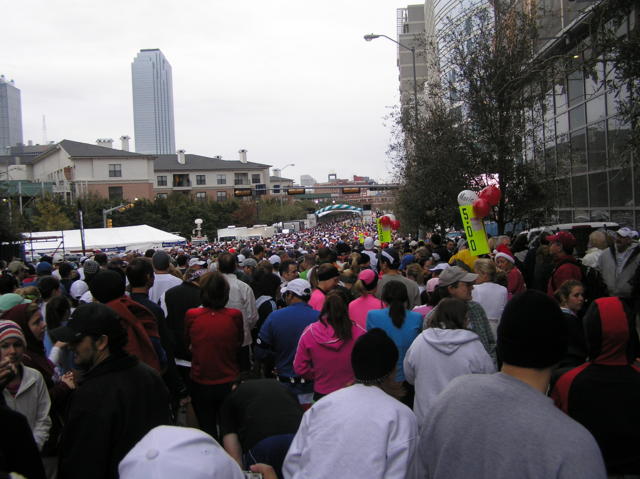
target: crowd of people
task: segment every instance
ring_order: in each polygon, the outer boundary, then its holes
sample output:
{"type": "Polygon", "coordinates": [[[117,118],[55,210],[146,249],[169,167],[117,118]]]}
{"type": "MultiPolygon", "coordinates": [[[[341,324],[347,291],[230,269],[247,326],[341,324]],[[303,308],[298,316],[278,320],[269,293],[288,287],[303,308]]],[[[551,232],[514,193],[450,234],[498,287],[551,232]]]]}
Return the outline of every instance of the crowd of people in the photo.
{"type": "Polygon", "coordinates": [[[0,473],[18,473],[27,478],[243,478],[246,470],[266,479],[302,478],[640,478],[640,247],[637,233],[628,228],[592,232],[584,257],[576,258],[577,239],[569,232],[539,232],[489,238],[491,254],[472,256],[464,237],[395,238],[389,245],[377,240],[374,226],[351,221],[336,221],[266,239],[224,242],[113,255],[97,252],[74,263],[57,254],[32,263],[17,259],[3,264],[0,279],[0,425],[0,473]]]}

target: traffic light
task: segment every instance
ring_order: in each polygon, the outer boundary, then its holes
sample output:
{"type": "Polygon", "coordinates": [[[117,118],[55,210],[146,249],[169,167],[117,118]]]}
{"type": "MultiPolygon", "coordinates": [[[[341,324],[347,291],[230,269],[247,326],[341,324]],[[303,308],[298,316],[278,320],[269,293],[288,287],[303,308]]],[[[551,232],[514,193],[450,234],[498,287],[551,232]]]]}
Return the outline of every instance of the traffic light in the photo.
{"type": "Polygon", "coordinates": [[[108,218],[107,221],[107,228],[112,228],[113,226],[113,222],[111,218],[108,218]]]}

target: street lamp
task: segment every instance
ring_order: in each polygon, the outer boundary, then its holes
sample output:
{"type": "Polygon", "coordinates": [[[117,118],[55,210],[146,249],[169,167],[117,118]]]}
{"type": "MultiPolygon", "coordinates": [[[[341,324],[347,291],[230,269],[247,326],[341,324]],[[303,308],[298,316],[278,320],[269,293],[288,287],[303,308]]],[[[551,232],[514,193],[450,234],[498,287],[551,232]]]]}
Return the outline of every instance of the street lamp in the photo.
{"type": "Polygon", "coordinates": [[[401,47],[411,51],[412,57],[413,74],[414,92],[414,109],[415,119],[416,125],[418,120],[418,96],[417,89],[418,91],[417,81],[416,66],[415,47],[410,47],[403,44],[388,36],[381,34],[374,34],[372,33],[364,35],[364,39],[369,42],[375,39],[382,37],[387,39],[395,43],[401,47]]]}

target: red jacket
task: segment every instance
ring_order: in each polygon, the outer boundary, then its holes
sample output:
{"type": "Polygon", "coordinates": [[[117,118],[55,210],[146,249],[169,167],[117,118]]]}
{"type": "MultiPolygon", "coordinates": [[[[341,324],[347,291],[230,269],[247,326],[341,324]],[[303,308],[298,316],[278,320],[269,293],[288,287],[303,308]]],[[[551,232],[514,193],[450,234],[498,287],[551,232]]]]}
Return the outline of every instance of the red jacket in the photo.
{"type": "Polygon", "coordinates": [[[554,292],[566,281],[571,280],[583,281],[582,271],[577,261],[573,256],[567,255],[563,255],[554,260],[554,264],[555,268],[548,282],[548,295],[552,297],[554,296],[554,292]]]}
{"type": "Polygon", "coordinates": [[[202,307],[188,310],[185,317],[186,344],[191,347],[192,360],[191,377],[193,381],[200,384],[211,385],[228,383],[236,380],[239,373],[239,368],[237,356],[244,339],[243,319],[242,314],[239,310],[231,308],[224,308],[215,311],[209,308],[202,307]]]}

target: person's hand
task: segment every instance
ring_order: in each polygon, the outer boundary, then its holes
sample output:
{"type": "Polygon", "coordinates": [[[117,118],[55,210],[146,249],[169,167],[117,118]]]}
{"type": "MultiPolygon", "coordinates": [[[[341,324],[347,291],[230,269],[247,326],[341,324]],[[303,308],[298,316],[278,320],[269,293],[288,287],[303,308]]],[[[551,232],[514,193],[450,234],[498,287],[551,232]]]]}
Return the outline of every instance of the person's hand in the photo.
{"type": "Polygon", "coordinates": [[[261,473],[264,479],[279,479],[275,471],[272,466],[261,463],[249,466],[251,472],[261,473]]]}
{"type": "Polygon", "coordinates": [[[60,341],[57,341],[54,345],[54,347],[62,348],[66,348],[68,345],[68,343],[60,341]]]}
{"type": "Polygon", "coordinates": [[[66,373],[61,377],[61,382],[62,382],[66,385],[72,390],[76,388],[75,376],[73,372],[71,371],[70,371],[66,373]]]}
{"type": "Polygon", "coordinates": [[[7,384],[17,375],[17,367],[15,363],[11,362],[8,357],[0,361],[0,387],[7,384]]]}
{"type": "Polygon", "coordinates": [[[179,405],[180,407],[184,407],[191,403],[191,399],[190,396],[186,396],[186,397],[180,399],[179,401],[179,405]]]}

